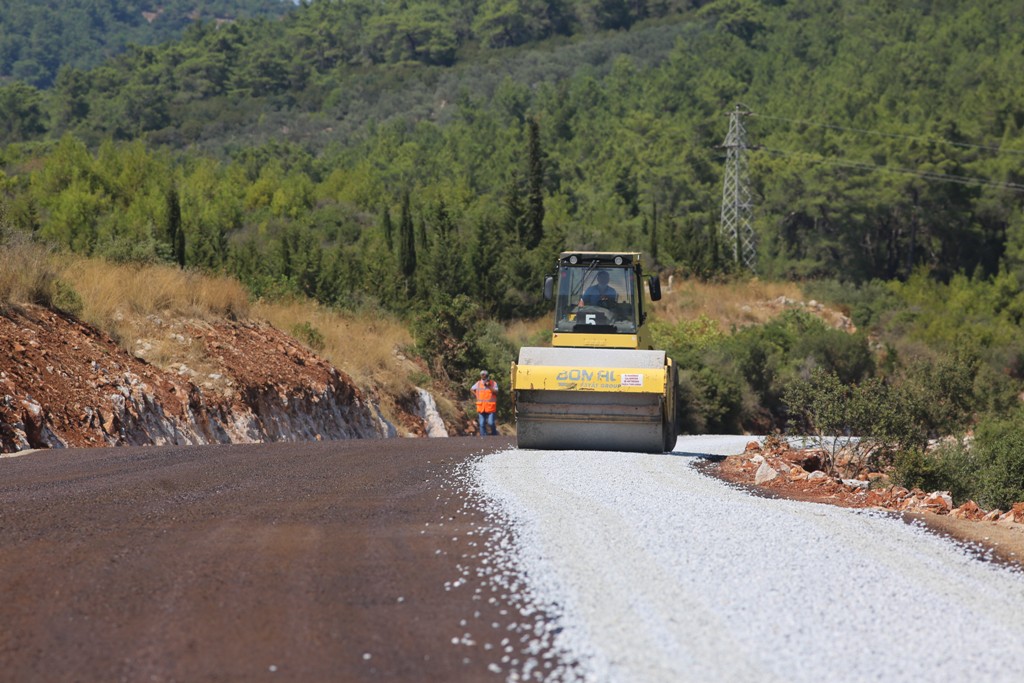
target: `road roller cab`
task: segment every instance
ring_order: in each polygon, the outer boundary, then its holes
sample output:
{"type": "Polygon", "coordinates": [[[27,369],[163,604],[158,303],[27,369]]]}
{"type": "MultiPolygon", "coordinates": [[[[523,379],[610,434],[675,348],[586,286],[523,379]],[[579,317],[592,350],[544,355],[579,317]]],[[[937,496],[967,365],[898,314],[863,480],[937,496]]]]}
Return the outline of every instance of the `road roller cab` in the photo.
{"type": "Polygon", "coordinates": [[[555,300],[555,320],[551,348],[524,347],[512,369],[512,386],[520,448],[611,450],[661,452],[673,449],[676,438],[676,369],[664,351],[654,350],[646,324],[644,284],[648,285],[653,301],[661,298],[657,277],[644,279],[640,254],[624,252],[563,252],[559,257],[557,274],[545,280],[545,298],[555,300]]]}

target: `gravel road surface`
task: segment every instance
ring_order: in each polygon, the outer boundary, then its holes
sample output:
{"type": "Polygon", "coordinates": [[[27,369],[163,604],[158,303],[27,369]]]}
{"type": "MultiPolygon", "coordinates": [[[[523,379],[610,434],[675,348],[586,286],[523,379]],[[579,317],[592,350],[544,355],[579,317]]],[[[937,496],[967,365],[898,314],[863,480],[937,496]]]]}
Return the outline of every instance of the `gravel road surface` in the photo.
{"type": "MultiPolygon", "coordinates": [[[[607,682],[754,681],[882,681],[955,680],[1019,682],[1024,679],[1024,576],[894,517],[814,504],[755,497],[698,472],[696,454],[734,454],[742,451],[746,437],[682,438],[672,456],[597,452],[509,451],[483,456],[469,474],[488,503],[496,525],[507,530],[507,543],[492,541],[490,557],[506,585],[517,575],[527,579],[514,587],[513,599],[545,613],[564,664],[552,674],[563,679],[607,682]]],[[[531,676],[521,667],[513,667],[512,678],[531,676]]]]}

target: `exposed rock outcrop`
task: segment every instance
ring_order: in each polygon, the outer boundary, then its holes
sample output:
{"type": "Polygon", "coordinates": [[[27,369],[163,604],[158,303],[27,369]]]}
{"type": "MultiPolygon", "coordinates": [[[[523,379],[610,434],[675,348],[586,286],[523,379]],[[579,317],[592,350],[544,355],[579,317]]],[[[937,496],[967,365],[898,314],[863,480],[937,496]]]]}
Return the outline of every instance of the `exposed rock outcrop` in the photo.
{"type": "Polygon", "coordinates": [[[449,436],[447,429],[441,416],[438,411],[435,398],[426,390],[417,386],[416,391],[419,398],[419,403],[417,414],[423,421],[427,437],[445,437],[449,436]]]}

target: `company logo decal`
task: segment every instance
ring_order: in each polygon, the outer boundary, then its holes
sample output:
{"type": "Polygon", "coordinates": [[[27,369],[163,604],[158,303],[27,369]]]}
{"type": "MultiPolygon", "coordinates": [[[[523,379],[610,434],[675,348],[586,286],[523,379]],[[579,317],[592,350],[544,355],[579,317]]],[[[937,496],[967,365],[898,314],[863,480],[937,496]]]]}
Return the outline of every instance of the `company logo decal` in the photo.
{"type": "Polygon", "coordinates": [[[620,373],[614,369],[600,370],[593,370],[574,368],[559,371],[556,376],[556,381],[560,388],[590,390],[613,390],[623,387],[643,387],[643,373],[620,373]]]}

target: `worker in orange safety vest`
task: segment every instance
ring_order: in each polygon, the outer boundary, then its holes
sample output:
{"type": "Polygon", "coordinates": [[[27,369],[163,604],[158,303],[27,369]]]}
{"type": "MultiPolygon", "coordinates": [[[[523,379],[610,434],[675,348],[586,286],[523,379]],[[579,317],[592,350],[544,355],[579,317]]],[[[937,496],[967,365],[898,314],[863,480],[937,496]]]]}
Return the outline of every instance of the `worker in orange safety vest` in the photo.
{"type": "Polygon", "coordinates": [[[481,370],[479,379],[471,388],[476,400],[479,434],[483,438],[488,432],[488,426],[490,435],[498,435],[495,421],[497,406],[498,384],[494,381],[489,379],[487,370],[481,370]]]}

